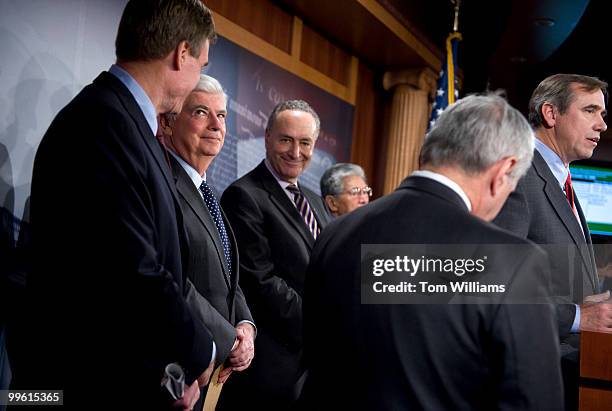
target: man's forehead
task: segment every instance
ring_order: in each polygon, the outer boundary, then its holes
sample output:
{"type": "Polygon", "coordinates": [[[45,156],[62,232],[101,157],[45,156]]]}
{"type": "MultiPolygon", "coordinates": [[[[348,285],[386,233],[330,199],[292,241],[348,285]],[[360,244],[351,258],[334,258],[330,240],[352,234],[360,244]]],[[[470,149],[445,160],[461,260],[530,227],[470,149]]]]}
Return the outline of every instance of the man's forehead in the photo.
{"type": "Polygon", "coordinates": [[[597,103],[605,109],[605,100],[603,91],[599,88],[590,90],[583,85],[577,83],[573,83],[572,86],[573,93],[572,94],[573,97],[572,102],[580,101],[582,102],[586,101],[590,101],[594,103],[597,103]]]}
{"type": "Polygon", "coordinates": [[[191,108],[195,108],[198,106],[204,106],[211,109],[220,110],[226,110],[226,102],[223,93],[210,93],[205,91],[199,90],[194,90],[189,96],[187,100],[187,104],[191,108]]]}
{"type": "MultiPolygon", "coordinates": [[[[274,123],[274,127],[280,126],[283,127],[289,126],[290,127],[294,127],[298,125],[304,127],[312,128],[312,132],[314,133],[316,126],[316,121],[311,113],[299,110],[285,110],[277,114],[276,119],[274,123]]],[[[310,136],[314,139],[314,137],[310,136]]]]}
{"type": "Polygon", "coordinates": [[[281,111],[277,114],[277,118],[281,118],[283,117],[290,118],[303,117],[307,117],[310,119],[314,122],[314,116],[310,113],[306,111],[294,109],[284,109],[286,110],[281,111]]]}

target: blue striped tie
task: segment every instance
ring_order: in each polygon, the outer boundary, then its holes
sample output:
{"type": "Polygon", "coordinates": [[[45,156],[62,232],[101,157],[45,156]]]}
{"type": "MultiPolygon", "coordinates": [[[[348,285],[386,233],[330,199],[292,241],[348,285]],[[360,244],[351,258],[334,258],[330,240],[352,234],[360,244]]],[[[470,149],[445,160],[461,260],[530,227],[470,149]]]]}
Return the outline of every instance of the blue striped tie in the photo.
{"type": "Polygon", "coordinates": [[[295,184],[291,184],[287,186],[287,190],[293,194],[296,207],[298,211],[304,220],[314,238],[316,239],[320,231],[318,223],[310,206],[308,202],[303,194],[299,188],[295,184]]]}
{"type": "Polygon", "coordinates": [[[224,255],[227,263],[228,271],[231,275],[232,271],[231,256],[231,249],[228,236],[226,230],[221,213],[219,204],[210,186],[203,180],[200,187],[206,205],[211,215],[219,233],[223,247],[224,255]]]}

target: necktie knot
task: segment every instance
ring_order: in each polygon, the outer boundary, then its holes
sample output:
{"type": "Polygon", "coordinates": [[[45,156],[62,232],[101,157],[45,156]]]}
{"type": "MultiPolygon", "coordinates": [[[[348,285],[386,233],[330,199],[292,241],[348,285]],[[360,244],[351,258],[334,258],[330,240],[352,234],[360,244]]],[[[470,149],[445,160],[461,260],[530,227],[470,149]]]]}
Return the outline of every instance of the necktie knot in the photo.
{"type": "Polygon", "coordinates": [[[202,181],[202,182],[199,188],[204,196],[210,196],[216,200],[216,197],[215,197],[211,187],[208,185],[206,181],[202,181]]]}
{"type": "Polygon", "coordinates": [[[287,190],[291,192],[294,196],[296,195],[300,195],[301,193],[301,192],[297,186],[298,185],[292,184],[290,184],[287,186],[287,190]]]}

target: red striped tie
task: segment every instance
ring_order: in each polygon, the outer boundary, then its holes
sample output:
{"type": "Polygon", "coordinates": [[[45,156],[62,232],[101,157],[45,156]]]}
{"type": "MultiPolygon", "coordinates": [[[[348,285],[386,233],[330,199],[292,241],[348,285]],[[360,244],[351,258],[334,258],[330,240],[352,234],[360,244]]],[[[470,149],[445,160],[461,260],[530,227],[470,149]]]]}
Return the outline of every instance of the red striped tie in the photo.
{"type": "Polygon", "coordinates": [[[574,193],[571,180],[571,175],[568,170],[568,173],[564,188],[566,196],[567,199],[572,210],[572,212],[575,208],[574,201],[574,193]]]}

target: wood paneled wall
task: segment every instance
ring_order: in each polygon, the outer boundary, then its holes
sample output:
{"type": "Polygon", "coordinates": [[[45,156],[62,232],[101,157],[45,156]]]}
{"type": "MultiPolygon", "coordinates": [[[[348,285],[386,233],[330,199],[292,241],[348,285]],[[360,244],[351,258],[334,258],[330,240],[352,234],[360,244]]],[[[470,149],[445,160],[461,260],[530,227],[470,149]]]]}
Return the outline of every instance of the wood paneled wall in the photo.
{"type": "Polygon", "coordinates": [[[383,110],[382,87],[377,85],[381,85],[382,81],[374,70],[360,62],[359,67],[359,80],[357,84],[357,97],[355,106],[353,126],[353,137],[351,155],[351,161],[362,166],[368,178],[368,182],[374,189],[374,196],[378,197],[382,192],[382,185],[378,184],[379,180],[379,171],[375,160],[380,157],[384,140],[383,135],[384,129],[382,117],[383,110]]]}
{"type": "Polygon", "coordinates": [[[310,82],[341,99],[355,106],[351,155],[351,161],[363,167],[377,195],[382,192],[382,187],[376,187],[380,168],[376,161],[380,157],[382,136],[380,127],[376,128],[376,118],[380,119],[383,115],[381,74],[359,60],[348,51],[338,46],[321,34],[302,22],[299,16],[293,16],[269,0],[203,0],[214,13],[218,32],[232,41],[310,82]]]}
{"type": "Polygon", "coordinates": [[[287,53],[291,53],[291,45],[293,25],[293,16],[283,10],[269,1],[253,0],[204,0],[205,4],[212,10],[222,15],[228,19],[274,46],[287,53]]]}
{"type": "Polygon", "coordinates": [[[349,86],[351,66],[351,56],[316,32],[304,24],[302,34],[301,53],[300,60],[337,81],[345,86],[349,86]]]}

